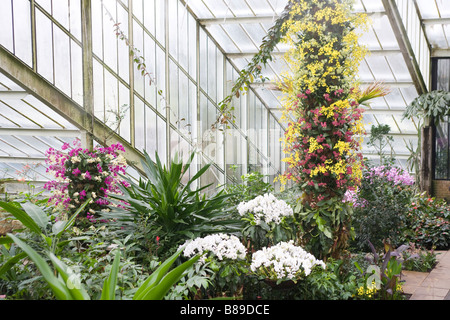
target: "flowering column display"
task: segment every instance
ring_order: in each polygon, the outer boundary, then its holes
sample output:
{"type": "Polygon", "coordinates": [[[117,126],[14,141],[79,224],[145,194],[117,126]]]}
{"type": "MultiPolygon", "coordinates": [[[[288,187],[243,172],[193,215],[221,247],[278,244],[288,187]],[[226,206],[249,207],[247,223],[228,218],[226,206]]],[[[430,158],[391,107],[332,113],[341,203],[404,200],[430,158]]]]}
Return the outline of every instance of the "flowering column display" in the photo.
{"type": "Polygon", "coordinates": [[[351,14],[351,1],[323,0],[297,0],[291,9],[291,18],[284,23],[286,35],[282,40],[293,48],[285,55],[291,70],[284,77],[281,87],[283,92],[283,118],[287,123],[284,139],[284,151],[287,156],[284,160],[288,165],[286,172],[280,177],[280,181],[284,184],[290,181],[299,186],[303,194],[301,204],[306,239],[311,240],[322,257],[343,247],[349,232],[350,212],[343,207],[342,200],[346,191],[358,185],[362,176],[362,157],[360,149],[364,132],[360,102],[368,98],[368,94],[359,92],[356,76],[359,64],[364,57],[365,49],[358,44],[358,35],[355,30],[366,25],[365,14],[351,14]]]}
{"type": "Polygon", "coordinates": [[[47,183],[44,188],[52,192],[49,202],[53,204],[57,209],[64,213],[73,214],[81,204],[89,198],[92,199],[86,208],[86,216],[92,223],[98,218],[101,211],[109,211],[108,206],[112,203],[107,199],[109,194],[114,193],[120,193],[119,184],[126,185],[128,183],[121,179],[120,175],[125,174],[127,165],[126,160],[120,153],[126,151],[121,144],[114,144],[109,147],[97,147],[92,151],[82,148],[79,139],[73,142],[74,147],[70,150],[70,146],[67,142],[62,146],[62,150],[57,150],[51,147],[47,152],[47,156],[46,163],[48,167],[47,172],[51,173],[56,179],[47,183]]]}

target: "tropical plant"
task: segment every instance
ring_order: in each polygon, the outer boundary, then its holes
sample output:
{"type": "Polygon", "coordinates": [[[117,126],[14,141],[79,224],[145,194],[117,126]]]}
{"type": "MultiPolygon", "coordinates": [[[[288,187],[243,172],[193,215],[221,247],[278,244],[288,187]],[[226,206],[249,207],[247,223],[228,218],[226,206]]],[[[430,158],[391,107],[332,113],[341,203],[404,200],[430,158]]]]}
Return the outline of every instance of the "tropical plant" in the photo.
{"type": "Polygon", "coordinates": [[[305,207],[300,201],[294,209],[295,214],[301,226],[300,237],[302,245],[309,251],[317,257],[326,260],[330,256],[337,259],[341,252],[346,251],[349,241],[355,237],[355,233],[351,224],[351,220],[353,213],[353,209],[350,204],[342,201],[342,199],[335,197],[319,203],[316,208],[305,207]]]}
{"type": "MultiPolygon", "coordinates": [[[[91,298],[86,290],[64,263],[51,252],[47,251],[47,255],[54,267],[53,270],[42,256],[26,243],[11,233],[7,236],[12,239],[26,254],[36,265],[45,280],[58,300],[91,300],[91,298]]],[[[140,286],[133,297],[133,300],[161,300],[174,284],[180,280],[184,272],[194,264],[199,259],[198,255],[171,270],[170,268],[181,253],[183,249],[180,249],[162,264],[140,286]]],[[[104,281],[103,288],[100,300],[116,300],[116,294],[117,279],[119,271],[120,250],[116,250],[114,261],[109,275],[104,281]]]]}
{"type": "Polygon", "coordinates": [[[408,249],[408,245],[401,245],[396,249],[387,241],[384,242],[383,253],[381,256],[377,251],[369,240],[369,244],[372,254],[366,257],[370,264],[365,272],[356,261],[355,264],[362,274],[365,275],[365,283],[363,291],[363,295],[369,295],[369,298],[373,298],[385,300],[399,299],[403,299],[402,291],[400,283],[400,279],[402,268],[403,258],[401,253],[408,249]]]}
{"type": "Polygon", "coordinates": [[[167,253],[175,249],[185,241],[196,237],[219,232],[239,232],[240,228],[239,222],[232,218],[232,212],[227,203],[230,195],[220,191],[213,195],[208,196],[203,192],[212,185],[207,185],[192,190],[192,185],[210,168],[209,164],[199,169],[195,175],[188,179],[186,184],[181,183],[188,172],[195,153],[191,154],[186,163],[182,163],[176,154],[168,167],[162,164],[157,153],[153,162],[145,151],[145,161],[141,162],[147,177],[140,177],[138,184],[127,177],[129,187],[121,187],[123,195],[116,195],[112,196],[127,203],[124,210],[118,208],[115,215],[108,213],[108,217],[114,218],[126,232],[131,232],[139,227],[146,238],[149,246],[153,246],[153,252],[167,253]],[[122,221],[132,222],[129,229],[122,221]]]}
{"type": "Polygon", "coordinates": [[[392,163],[394,159],[392,153],[392,146],[390,149],[390,157],[386,159],[386,157],[383,151],[385,147],[390,146],[390,142],[394,141],[392,135],[388,135],[391,129],[389,125],[385,124],[379,124],[378,126],[372,125],[367,145],[372,147],[376,149],[377,154],[379,157],[379,165],[383,165],[385,164],[392,163]]]}
{"type": "Polygon", "coordinates": [[[450,96],[450,92],[446,91],[435,90],[430,92],[423,94],[414,99],[407,107],[403,115],[403,118],[411,118],[416,117],[423,120],[426,119],[432,119],[437,126],[438,123],[443,121],[444,117],[449,115],[450,96]]]}
{"type": "MultiPolygon", "coordinates": [[[[33,234],[38,236],[42,240],[41,242],[46,249],[53,253],[59,253],[67,243],[67,241],[61,241],[64,232],[73,226],[77,217],[89,203],[90,199],[87,199],[68,220],[58,220],[48,214],[38,205],[28,201],[21,204],[17,202],[6,202],[0,201],[0,206],[15,217],[33,234]]],[[[3,244],[13,242],[6,237],[0,242],[3,244]]]]}

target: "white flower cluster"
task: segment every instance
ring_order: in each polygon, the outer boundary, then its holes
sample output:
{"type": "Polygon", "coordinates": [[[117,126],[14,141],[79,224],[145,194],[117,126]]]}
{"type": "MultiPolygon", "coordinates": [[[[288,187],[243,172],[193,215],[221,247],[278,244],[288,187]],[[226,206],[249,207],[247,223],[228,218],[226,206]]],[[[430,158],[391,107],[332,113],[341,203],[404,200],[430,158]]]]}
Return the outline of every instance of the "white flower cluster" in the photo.
{"type": "Polygon", "coordinates": [[[240,216],[244,216],[250,213],[254,215],[255,224],[259,225],[263,220],[267,223],[273,222],[280,223],[282,218],[286,216],[293,216],[293,210],[286,202],[282,200],[278,200],[273,194],[265,194],[256,198],[247,202],[241,202],[237,208],[239,212],[240,216]]]}
{"type": "Polygon", "coordinates": [[[252,256],[252,261],[250,268],[252,272],[257,272],[261,269],[270,271],[270,274],[275,275],[276,279],[290,279],[294,280],[300,276],[308,276],[313,268],[316,266],[322,266],[325,270],[325,263],[322,261],[317,259],[311,254],[307,252],[302,248],[293,244],[293,240],[288,242],[283,242],[271,247],[266,247],[256,252],[252,256]]]}
{"type": "MultiPolygon", "coordinates": [[[[202,238],[200,237],[193,240],[188,241],[184,250],[182,254],[186,257],[191,257],[197,254],[202,254],[205,252],[210,252],[214,254],[219,260],[228,259],[236,260],[237,259],[245,259],[246,253],[246,249],[245,247],[236,236],[220,233],[206,236],[202,238]]],[[[206,257],[202,257],[201,260],[205,258],[206,257]]]]}

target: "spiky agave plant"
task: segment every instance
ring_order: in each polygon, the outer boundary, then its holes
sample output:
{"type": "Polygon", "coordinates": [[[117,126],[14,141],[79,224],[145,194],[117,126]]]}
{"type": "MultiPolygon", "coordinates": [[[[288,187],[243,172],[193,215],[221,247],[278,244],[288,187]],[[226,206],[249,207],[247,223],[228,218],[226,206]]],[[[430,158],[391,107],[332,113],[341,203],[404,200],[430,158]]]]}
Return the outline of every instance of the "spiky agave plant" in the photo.
{"type": "Polygon", "coordinates": [[[150,242],[158,236],[158,251],[162,253],[173,252],[176,248],[187,240],[213,233],[224,232],[237,232],[241,229],[239,219],[232,219],[232,208],[228,202],[232,194],[226,194],[223,190],[217,191],[210,195],[205,192],[212,184],[193,188],[196,182],[210,167],[209,163],[198,170],[196,174],[187,178],[187,183],[183,184],[183,180],[188,174],[195,153],[191,154],[184,164],[177,155],[172,159],[168,167],[162,164],[157,153],[154,162],[145,151],[144,153],[145,159],[142,163],[147,177],[141,176],[138,183],[128,179],[130,186],[122,188],[123,196],[119,195],[113,196],[126,202],[125,212],[133,217],[135,223],[141,223],[145,228],[142,233],[149,237],[150,242]]]}

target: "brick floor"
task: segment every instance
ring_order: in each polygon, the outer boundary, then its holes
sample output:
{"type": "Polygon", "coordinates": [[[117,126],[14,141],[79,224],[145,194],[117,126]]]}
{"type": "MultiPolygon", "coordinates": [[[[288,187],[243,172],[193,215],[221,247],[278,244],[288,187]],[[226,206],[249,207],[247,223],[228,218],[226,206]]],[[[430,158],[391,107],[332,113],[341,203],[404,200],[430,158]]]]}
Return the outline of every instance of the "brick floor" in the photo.
{"type": "Polygon", "coordinates": [[[412,295],[409,300],[450,300],[450,251],[439,251],[437,256],[438,264],[428,273],[424,272],[404,271],[402,273],[401,280],[404,281],[403,288],[404,292],[412,295]]]}

